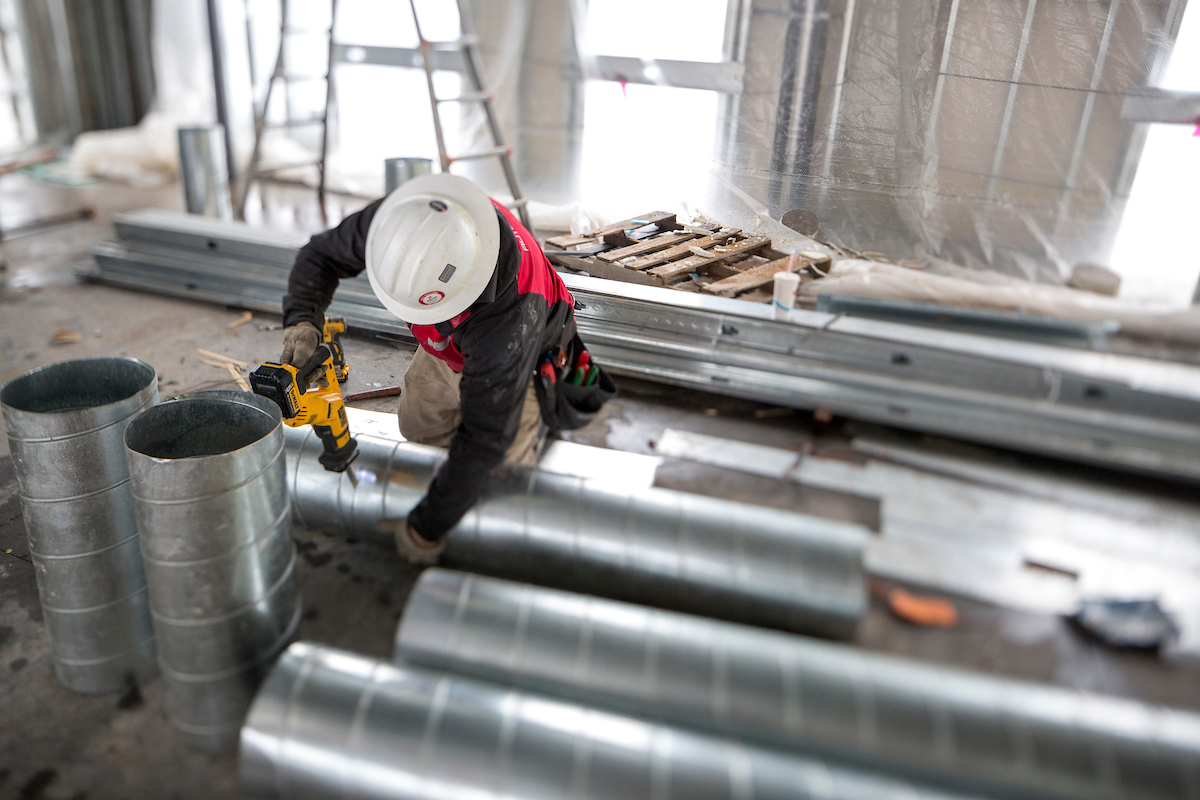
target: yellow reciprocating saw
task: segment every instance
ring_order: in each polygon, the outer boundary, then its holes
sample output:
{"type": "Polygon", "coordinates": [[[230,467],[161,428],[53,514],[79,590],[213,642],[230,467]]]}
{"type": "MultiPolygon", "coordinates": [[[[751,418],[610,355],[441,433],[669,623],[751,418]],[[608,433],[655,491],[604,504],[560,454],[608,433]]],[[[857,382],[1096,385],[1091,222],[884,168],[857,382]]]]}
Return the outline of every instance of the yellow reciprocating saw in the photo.
{"type": "Polygon", "coordinates": [[[335,318],[326,317],[323,326],[323,342],[330,352],[332,357],[333,367],[339,383],[344,383],[348,380],[349,366],[345,359],[344,352],[341,342],[341,336],[346,330],[345,320],[341,318],[335,318]]]}
{"type": "Polygon", "coordinates": [[[253,392],[276,403],[281,410],[284,423],[293,428],[311,424],[325,449],[318,460],[327,471],[344,472],[358,454],[356,441],[350,434],[345,407],[331,349],[324,344],[317,347],[310,359],[300,369],[287,364],[265,362],[250,374],[249,379],[253,392]]]}

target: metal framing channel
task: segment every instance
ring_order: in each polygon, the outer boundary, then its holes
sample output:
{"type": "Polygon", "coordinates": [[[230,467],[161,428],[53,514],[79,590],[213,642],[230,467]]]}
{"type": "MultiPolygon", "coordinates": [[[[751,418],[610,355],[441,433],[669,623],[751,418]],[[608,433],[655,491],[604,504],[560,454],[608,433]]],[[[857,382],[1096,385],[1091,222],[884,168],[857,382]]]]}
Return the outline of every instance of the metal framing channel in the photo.
{"type": "Polygon", "coordinates": [[[396,666],[318,644],[301,642],[285,651],[255,701],[241,735],[240,784],[250,796],[280,799],[334,797],[344,800],[433,800],[437,798],[470,798],[627,800],[631,798],[707,798],[711,800],[801,800],[955,800],[954,796],[811,757],[787,755],[704,734],[417,667],[396,666]]]}
{"type": "Polygon", "coordinates": [[[64,111],[71,137],[83,131],[83,121],[82,100],[77,81],[70,26],[68,20],[65,0],[46,0],[51,29],[57,71],[61,82],[64,111]]]}
{"type": "Polygon", "coordinates": [[[1025,59],[1037,6],[1037,0],[1027,0],[1026,14],[1021,32],[1021,36],[1015,59],[1005,106],[997,139],[986,192],[988,199],[994,199],[1008,141],[1008,134],[1025,59]]]}
{"type": "MultiPolygon", "coordinates": [[[[850,638],[867,607],[861,553],[869,533],[858,525],[658,488],[639,489],[594,483],[581,478],[511,466],[491,481],[477,505],[450,531],[442,563],[502,577],[737,621],[840,638],[850,638]]],[[[329,472],[317,462],[323,446],[312,430],[286,429],[290,488],[296,521],[329,532],[392,541],[393,531],[421,499],[447,454],[444,449],[359,435],[359,454],[348,475],[329,472]]]]}
{"type": "MultiPolygon", "coordinates": [[[[745,67],[750,32],[753,16],[753,0],[728,0],[726,15],[726,31],[723,53],[725,62],[739,64],[745,67]]],[[[738,92],[722,93],[721,101],[723,112],[722,138],[717,151],[725,162],[732,164],[735,158],[744,87],[744,72],[743,75],[743,86],[738,92]]]]}
{"type": "Polygon", "coordinates": [[[190,395],[158,406],[138,418],[127,429],[125,439],[160,665],[166,689],[168,719],[190,745],[205,750],[232,749],[253,695],[275,658],[293,640],[302,610],[294,579],[295,557],[279,409],[272,402],[247,394],[244,399],[232,399],[225,393],[190,395]]]}
{"type": "MultiPolygon", "coordinates": [[[[839,122],[841,100],[851,41],[857,0],[846,0],[842,26],[842,33],[837,70],[834,85],[834,92],[831,105],[829,125],[826,140],[826,149],[822,175],[827,179],[831,177],[834,146],[839,122]]],[[[827,181],[822,188],[822,200],[828,184],[827,181]]]]}
{"type": "Polygon", "coordinates": [[[1115,21],[1121,5],[1121,0],[1109,0],[1110,4],[1105,26],[1099,46],[1086,100],[1057,209],[1056,229],[1061,227],[1069,209],[1071,197],[1080,164],[1100,83],[1102,78],[1115,21]]]}
{"type": "Polygon", "coordinates": [[[135,415],[158,401],[156,373],[150,365],[128,358],[98,358],[63,362],[35,370],[6,384],[0,392],[0,402],[16,473],[55,674],[65,686],[79,692],[114,692],[155,676],[155,646],[122,436],[135,415]]]}
{"type": "Polygon", "coordinates": [[[945,36],[943,42],[938,71],[925,139],[925,150],[927,161],[922,174],[921,185],[926,190],[924,210],[928,211],[932,204],[933,194],[929,191],[935,183],[935,175],[938,169],[939,153],[937,135],[940,113],[958,13],[961,0],[951,0],[945,36]]]}
{"type": "MultiPolygon", "coordinates": [[[[582,307],[575,312],[580,331],[594,353],[617,372],[739,397],[806,408],[824,407],[836,414],[1124,469],[1200,481],[1200,369],[1186,365],[814,312],[794,311],[788,321],[775,321],[768,306],[565,274],[562,278],[582,307]]],[[[269,311],[279,309],[298,237],[256,232],[247,226],[161,212],[127,215],[116,220],[123,243],[103,243],[94,251],[100,268],[94,277],[114,284],[269,311]]],[[[406,326],[384,310],[365,280],[358,278],[341,281],[331,311],[347,317],[350,326],[408,337],[406,326]]]]}
{"type": "Polygon", "coordinates": [[[1200,715],[965,672],[780,633],[436,568],[421,574],[397,631],[395,661],[546,693],[572,701],[663,720],[798,753],[810,753],[932,785],[994,797],[1096,800],[1185,797],[1200,783],[1200,715]]]}

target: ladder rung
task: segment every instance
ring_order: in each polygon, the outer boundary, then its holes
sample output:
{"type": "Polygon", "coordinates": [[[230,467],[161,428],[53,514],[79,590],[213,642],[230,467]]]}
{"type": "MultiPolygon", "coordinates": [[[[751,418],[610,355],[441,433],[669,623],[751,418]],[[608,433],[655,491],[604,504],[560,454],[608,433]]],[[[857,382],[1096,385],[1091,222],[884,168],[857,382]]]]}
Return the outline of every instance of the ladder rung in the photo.
{"type": "Polygon", "coordinates": [[[480,91],[478,92],[464,92],[455,97],[445,98],[437,98],[436,103],[474,102],[489,101],[494,99],[493,93],[489,91],[480,91]]]}
{"type": "Polygon", "coordinates": [[[302,162],[291,164],[287,164],[270,167],[256,169],[255,176],[264,175],[269,173],[293,169],[313,167],[317,167],[321,166],[322,162],[318,160],[309,162],[302,162]]]}
{"type": "Polygon", "coordinates": [[[529,198],[520,198],[504,204],[507,207],[511,209],[521,208],[527,206],[529,202],[529,198]]]}
{"type": "Polygon", "coordinates": [[[287,35],[330,35],[333,29],[327,28],[304,28],[292,26],[285,26],[283,32],[287,35]]]}
{"type": "Polygon", "coordinates": [[[468,35],[457,40],[447,41],[425,41],[421,42],[421,48],[427,47],[434,50],[445,51],[460,51],[468,47],[477,45],[481,42],[477,35],[468,35]]]}
{"type": "Polygon", "coordinates": [[[324,117],[317,117],[298,120],[294,120],[283,122],[269,122],[264,125],[264,128],[271,129],[281,129],[309,125],[323,125],[326,121],[324,117]]]}
{"type": "Polygon", "coordinates": [[[324,81],[328,78],[324,75],[298,75],[283,74],[275,76],[275,79],[284,80],[290,82],[307,82],[324,81]]]}
{"type": "Polygon", "coordinates": [[[507,146],[501,146],[490,149],[448,158],[449,162],[472,160],[494,157],[506,157],[511,156],[512,152],[511,148],[507,146]]]}

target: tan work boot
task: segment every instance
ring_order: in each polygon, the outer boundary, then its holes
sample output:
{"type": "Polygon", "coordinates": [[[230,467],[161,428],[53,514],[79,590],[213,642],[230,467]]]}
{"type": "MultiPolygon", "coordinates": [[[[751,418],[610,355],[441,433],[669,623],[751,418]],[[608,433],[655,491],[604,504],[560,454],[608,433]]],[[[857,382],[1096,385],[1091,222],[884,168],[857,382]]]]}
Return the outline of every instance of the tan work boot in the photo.
{"type": "Polygon", "coordinates": [[[431,566],[436,564],[445,547],[444,540],[430,542],[424,539],[405,521],[397,521],[392,525],[397,551],[409,564],[416,566],[431,566]]]}

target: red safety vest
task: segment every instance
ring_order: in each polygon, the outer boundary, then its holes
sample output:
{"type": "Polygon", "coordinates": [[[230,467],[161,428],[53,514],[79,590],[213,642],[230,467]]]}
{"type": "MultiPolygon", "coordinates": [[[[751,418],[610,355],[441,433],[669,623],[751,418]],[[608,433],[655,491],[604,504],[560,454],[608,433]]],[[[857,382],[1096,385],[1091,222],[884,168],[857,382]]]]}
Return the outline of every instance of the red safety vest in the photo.
{"type": "MultiPolygon", "coordinates": [[[[573,304],[573,298],[531,234],[508,209],[493,200],[493,204],[506,219],[515,235],[521,258],[517,280],[519,294],[533,293],[544,297],[549,307],[560,300],[573,304]]],[[[443,336],[434,325],[410,324],[410,329],[422,347],[430,354],[444,361],[453,371],[461,373],[464,365],[463,356],[454,343],[451,335],[443,336]]],[[[448,321],[454,329],[467,320],[472,312],[468,309],[448,321]]]]}

